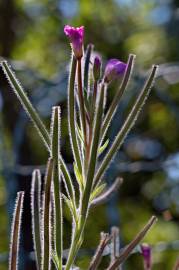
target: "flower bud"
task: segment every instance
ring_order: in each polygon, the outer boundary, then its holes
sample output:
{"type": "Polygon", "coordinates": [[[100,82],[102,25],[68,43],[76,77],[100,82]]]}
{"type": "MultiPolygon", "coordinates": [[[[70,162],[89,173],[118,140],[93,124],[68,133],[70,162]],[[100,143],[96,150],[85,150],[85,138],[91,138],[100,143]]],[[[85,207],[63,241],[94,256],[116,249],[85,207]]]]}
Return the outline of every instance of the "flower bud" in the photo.
{"type": "Polygon", "coordinates": [[[84,26],[78,27],[77,28],[67,25],[64,28],[64,32],[67,37],[69,38],[73,52],[77,59],[80,59],[83,55],[83,49],[84,31],[84,26]]]}
{"type": "Polygon", "coordinates": [[[107,64],[105,70],[104,77],[104,81],[108,83],[112,81],[113,80],[120,78],[124,73],[126,69],[127,66],[128,65],[122,62],[117,59],[110,59],[107,64]]]}
{"type": "Polygon", "coordinates": [[[97,55],[94,60],[93,71],[94,80],[97,81],[100,79],[101,75],[101,64],[102,66],[101,60],[97,55]]]}
{"type": "Polygon", "coordinates": [[[142,244],[141,247],[142,255],[144,259],[144,269],[147,270],[151,270],[152,266],[152,260],[151,251],[151,247],[147,244],[142,244]]]}

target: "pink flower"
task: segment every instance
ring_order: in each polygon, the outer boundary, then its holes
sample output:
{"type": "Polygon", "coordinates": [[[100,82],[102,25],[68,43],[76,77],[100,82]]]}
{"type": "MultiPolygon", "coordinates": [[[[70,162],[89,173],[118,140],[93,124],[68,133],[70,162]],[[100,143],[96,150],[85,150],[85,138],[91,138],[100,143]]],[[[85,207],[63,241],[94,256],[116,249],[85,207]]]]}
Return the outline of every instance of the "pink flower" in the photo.
{"type": "Polygon", "coordinates": [[[110,59],[107,64],[105,70],[104,77],[104,81],[109,83],[110,81],[120,78],[124,73],[126,69],[127,66],[128,65],[122,62],[117,59],[110,59]]]}
{"type": "Polygon", "coordinates": [[[77,27],[77,28],[67,25],[64,28],[64,32],[67,37],[69,38],[74,54],[78,60],[79,59],[82,57],[83,53],[83,49],[84,31],[84,26],[77,27]]]}
{"type": "Polygon", "coordinates": [[[152,262],[151,247],[147,244],[142,244],[141,247],[142,255],[144,259],[144,269],[147,270],[151,270],[152,268],[152,262]]]}

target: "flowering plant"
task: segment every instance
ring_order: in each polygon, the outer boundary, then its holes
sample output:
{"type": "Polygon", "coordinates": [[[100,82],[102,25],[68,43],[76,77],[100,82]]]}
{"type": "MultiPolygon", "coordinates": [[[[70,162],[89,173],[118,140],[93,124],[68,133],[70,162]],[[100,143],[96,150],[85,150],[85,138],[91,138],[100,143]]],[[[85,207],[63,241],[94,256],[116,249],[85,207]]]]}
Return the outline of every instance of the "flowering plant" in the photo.
{"type": "MultiPolygon", "coordinates": [[[[68,270],[73,269],[78,252],[83,242],[85,225],[90,213],[90,208],[107,199],[112,192],[121,185],[121,178],[117,178],[111,187],[107,188],[103,181],[103,177],[113,158],[121,146],[128,133],[133,126],[148,96],[153,85],[158,66],[153,66],[144,86],[134,103],[115,139],[109,146],[106,135],[120,100],[128,85],[131,76],[134,63],[135,55],[130,54],[127,63],[114,59],[109,60],[105,68],[104,75],[101,71],[102,63],[100,58],[96,56],[91,66],[92,45],[88,45],[84,56],[83,50],[84,34],[84,26],[78,27],[65,26],[64,32],[69,39],[72,49],[72,54],[68,87],[68,117],[70,141],[74,160],[74,173],[75,177],[74,181],[60,152],[60,106],[53,107],[50,131],[46,128],[32,104],[6,61],[2,61],[1,65],[6,76],[15,93],[34,124],[49,154],[46,171],[44,188],[42,192],[41,179],[41,174],[39,170],[34,170],[32,178],[31,203],[34,247],[36,259],[37,269],[42,270],[50,270],[52,266],[59,270],[68,270]],[[66,261],[64,264],[63,225],[63,215],[64,203],[69,207],[72,220],[72,234],[66,261]],[[107,93],[110,82],[119,78],[122,80],[107,111],[105,107],[107,93]],[[104,150],[108,150],[100,162],[99,157],[104,150]],[[78,184],[80,190],[75,190],[75,180],[78,184]],[[64,183],[66,191],[62,192],[62,183],[64,183]],[[82,70],[82,61],[84,61],[84,70],[82,70]]],[[[113,229],[111,235],[102,233],[100,242],[96,252],[89,266],[90,270],[98,269],[105,248],[110,245],[111,260],[107,270],[118,269],[143,238],[156,220],[154,215],[131,242],[126,247],[119,249],[118,228],[113,229]]],[[[13,218],[9,264],[9,269],[13,270],[17,269],[20,229],[24,192],[19,191],[13,218]]],[[[144,269],[151,269],[150,249],[146,255],[146,249],[143,245],[141,252],[144,258],[144,269]]]]}

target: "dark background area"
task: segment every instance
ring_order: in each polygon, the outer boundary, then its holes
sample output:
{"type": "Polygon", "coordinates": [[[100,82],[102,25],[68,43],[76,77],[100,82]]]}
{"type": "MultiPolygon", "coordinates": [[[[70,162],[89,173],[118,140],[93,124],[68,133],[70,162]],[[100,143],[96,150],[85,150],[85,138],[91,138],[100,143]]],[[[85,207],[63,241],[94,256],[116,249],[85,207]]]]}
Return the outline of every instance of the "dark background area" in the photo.
{"type": "MultiPolygon", "coordinates": [[[[119,129],[134,98],[140,89],[148,71],[152,64],[160,64],[160,69],[156,84],[135,126],[130,133],[107,173],[105,179],[110,185],[118,174],[124,178],[124,182],[121,188],[111,199],[108,203],[92,210],[86,230],[86,236],[83,248],[87,251],[96,247],[100,231],[108,231],[113,224],[120,227],[122,243],[130,241],[151,215],[157,214],[159,221],[145,239],[153,248],[154,269],[171,269],[179,252],[179,60],[179,1],[165,0],[89,0],[0,0],[0,56],[7,59],[11,64],[22,84],[47,125],[49,124],[52,105],[60,104],[62,108],[62,153],[67,163],[72,163],[71,151],[69,146],[66,100],[66,91],[68,71],[68,64],[70,57],[70,47],[63,32],[64,25],[85,26],[85,46],[89,43],[95,44],[95,50],[101,54],[105,65],[106,60],[110,58],[118,58],[125,62],[130,52],[137,55],[134,73],[129,88],[124,97],[109,132],[108,136],[112,140],[119,129]]],[[[7,259],[9,244],[9,229],[17,190],[26,190],[22,231],[20,269],[35,269],[32,259],[32,242],[30,218],[30,200],[29,190],[31,182],[31,173],[34,167],[39,167],[43,170],[48,156],[32,124],[26,116],[14,94],[8,85],[4,76],[0,70],[0,243],[0,270],[7,269],[7,259]]],[[[142,261],[140,255],[133,255],[126,264],[126,269],[142,269],[142,261]]],[[[65,211],[65,249],[69,244],[70,234],[69,211],[65,211]]],[[[89,259],[88,254],[79,258],[79,264],[84,270],[89,259]]],[[[115,90],[111,87],[108,94],[110,101],[115,90]]]]}

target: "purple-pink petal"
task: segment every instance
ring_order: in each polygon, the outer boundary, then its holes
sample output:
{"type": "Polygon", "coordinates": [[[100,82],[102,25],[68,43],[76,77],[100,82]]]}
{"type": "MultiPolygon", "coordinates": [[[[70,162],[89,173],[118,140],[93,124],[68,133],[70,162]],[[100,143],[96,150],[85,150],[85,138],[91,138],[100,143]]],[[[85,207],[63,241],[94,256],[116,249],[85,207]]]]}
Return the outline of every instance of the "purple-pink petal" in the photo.
{"type": "Polygon", "coordinates": [[[142,255],[144,259],[144,269],[147,270],[151,270],[152,265],[152,261],[151,248],[148,244],[142,244],[141,247],[142,255]]]}
{"type": "Polygon", "coordinates": [[[65,34],[69,39],[74,53],[77,58],[81,58],[83,53],[82,51],[84,36],[84,26],[79,27],[75,27],[77,28],[67,25],[64,28],[64,32],[65,34]]]}
{"type": "Polygon", "coordinates": [[[127,65],[127,64],[117,59],[110,59],[107,63],[105,70],[105,72],[104,77],[106,82],[109,82],[118,78],[122,75],[123,75],[126,69],[127,65]]]}

